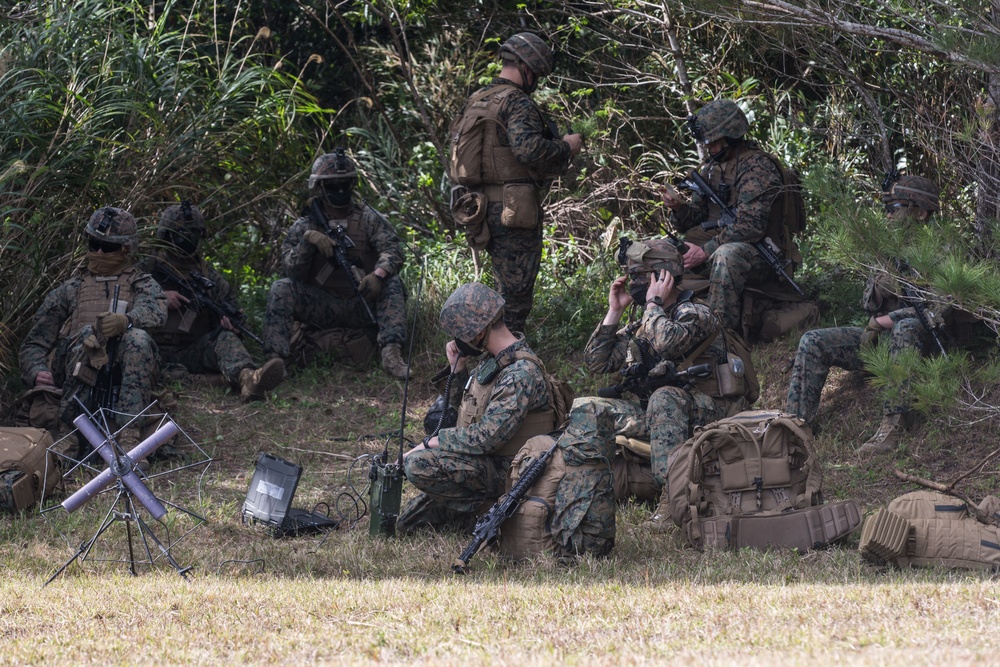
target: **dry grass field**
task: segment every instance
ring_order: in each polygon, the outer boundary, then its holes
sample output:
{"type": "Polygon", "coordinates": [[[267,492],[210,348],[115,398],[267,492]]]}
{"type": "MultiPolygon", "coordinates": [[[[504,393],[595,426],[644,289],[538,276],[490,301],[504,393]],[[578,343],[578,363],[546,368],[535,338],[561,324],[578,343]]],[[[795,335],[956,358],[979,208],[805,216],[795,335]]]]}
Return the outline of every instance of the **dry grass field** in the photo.
{"type": "MultiPolygon", "coordinates": [[[[179,473],[156,480],[157,493],[209,519],[172,549],[179,564],[193,567],[186,581],[161,562],[133,577],[121,562],[76,561],[47,588],[42,584],[79,546],[61,539],[56,527],[88,537],[101,522],[103,497],[73,515],[45,519],[34,513],[0,520],[0,631],[2,664],[214,664],[389,663],[537,665],[559,664],[994,664],[999,647],[1000,587],[990,574],[939,570],[878,570],[857,557],[857,533],[837,547],[818,552],[700,552],[684,547],[676,534],[652,535],[641,528],[650,508],[628,503],[619,511],[616,549],[609,558],[568,564],[549,557],[515,564],[481,553],[468,576],[454,577],[448,568],[466,542],[466,535],[429,533],[401,539],[371,538],[365,520],[326,536],[276,539],[240,521],[239,512],[259,450],[294,461],[306,469],[294,505],[334,504],[345,488],[349,466],[358,455],[376,452],[398,427],[403,384],[388,380],[375,368],[357,372],[334,364],[301,372],[281,386],[267,402],[243,406],[223,389],[201,381],[178,383],[177,423],[215,459],[204,475],[179,473]]],[[[861,462],[854,451],[877,424],[879,405],[861,375],[834,373],[824,398],[818,449],[826,465],[826,496],[857,499],[868,512],[909,488],[890,474],[894,465],[935,479],[952,479],[998,446],[990,423],[967,427],[934,421],[922,423],[897,454],[861,462]]],[[[790,344],[785,340],[757,351],[759,369],[769,379],[761,402],[764,407],[782,406],[790,344]]],[[[436,395],[423,381],[410,386],[407,436],[419,439],[423,413],[436,395]]],[[[116,526],[97,541],[112,560],[124,556],[125,534],[116,526]]],[[[974,497],[998,490],[996,474],[973,477],[963,488],[974,497]]],[[[424,379],[433,373],[435,360],[421,358],[414,375],[424,379]]]]}

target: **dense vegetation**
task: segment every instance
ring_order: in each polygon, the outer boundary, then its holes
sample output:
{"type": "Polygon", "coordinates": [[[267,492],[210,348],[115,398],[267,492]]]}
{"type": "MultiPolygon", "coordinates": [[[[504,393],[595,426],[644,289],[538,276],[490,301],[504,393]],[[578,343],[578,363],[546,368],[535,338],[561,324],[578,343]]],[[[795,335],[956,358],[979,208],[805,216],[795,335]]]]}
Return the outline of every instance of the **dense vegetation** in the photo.
{"type": "MultiPolygon", "coordinates": [[[[580,346],[596,317],[610,271],[608,249],[620,232],[657,233],[663,220],[647,184],[681,174],[700,159],[682,121],[700,102],[722,96],[738,100],[752,117],[752,136],[801,172],[809,188],[812,216],[803,277],[830,322],[858,321],[856,272],[871,267],[889,270],[886,257],[906,253],[926,284],[1000,324],[1000,282],[992,262],[1000,173],[997,161],[1000,56],[994,14],[973,0],[824,3],[729,0],[651,3],[640,0],[549,2],[350,0],[153,1],[55,0],[17,3],[0,10],[0,95],[7,113],[0,116],[0,249],[0,368],[4,405],[17,390],[16,349],[40,300],[80,260],[82,222],[97,205],[123,205],[142,217],[146,239],[161,207],[184,197],[197,201],[209,217],[213,258],[243,291],[245,304],[259,317],[283,231],[302,201],[306,173],[315,154],[346,145],[363,168],[362,194],[391,218],[414,252],[405,276],[413,294],[423,275],[425,288],[418,312],[429,330],[443,294],[477,270],[447,214],[444,169],[448,125],[470,90],[496,72],[496,46],[510,33],[527,28],[545,34],[560,51],[558,69],[535,95],[557,124],[585,133],[587,146],[568,176],[554,183],[549,198],[545,262],[533,324],[541,351],[560,355],[580,346]],[[941,183],[946,216],[940,226],[920,239],[899,239],[884,229],[874,202],[883,172],[899,164],[941,183]]],[[[927,371],[941,382],[928,399],[963,396],[955,384],[970,379],[965,365],[927,371]]]]}

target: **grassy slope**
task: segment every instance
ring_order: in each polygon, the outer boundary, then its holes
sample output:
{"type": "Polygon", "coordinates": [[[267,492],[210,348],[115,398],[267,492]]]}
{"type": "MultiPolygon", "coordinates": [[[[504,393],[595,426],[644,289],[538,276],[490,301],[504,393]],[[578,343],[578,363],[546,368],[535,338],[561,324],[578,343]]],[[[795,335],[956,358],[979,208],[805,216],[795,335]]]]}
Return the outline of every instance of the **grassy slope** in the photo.
{"type": "MultiPolygon", "coordinates": [[[[18,517],[0,524],[0,560],[8,575],[0,585],[0,628],[8,648],[0,662],[86,661],[225,662],[339,662],[420,660],[457,663],[488,656],[509,663],[624,663],[688,659],[720,664],[735,661],[886,663],[989,662],[999,646],[994,628],[1000,614],[997,584],[987,575],[928,570],[881,573],[858,560],[855,535],[840,548],[801,557],[791,553],[700,553],[682,547],[676,535],[650,535],[639,526],[650,510],[629,504],[619,513],[618,542],[612,558],[567,567],[547,558],[515,565],[482,555],[470,576],[455,580],[447,570],[466,538],[445,534],[394,540],[370,539],[366,524],[326,539],[274,540],[238,522],[256,451],[265,451],[299,462],[306,468],[295,506],[332,501],[343,489],[350,461],[360,453],[381,451],[384,437],[370,437],[398,428],[401,386],[375,370],[356,372],[337,367],[307,370],[280,387],[269,402],[243,406],[222,390],[201,383],[182,386],[177,421],[217,459],[203,479],[181,474],[159,492],[210,518],[173,551],[180,564],[196,566],[189,584],[161,566],[159,575],[128,579],[121,564],[74,563],[63,577],[44,590],[40,584],[73,552],[39,516],[18,517]]],[[[871,391],[857,374],[834,373],[824,398],[819,451],[827,466],[827,495],[859,499],[868,510],[909,488],[891,476],[893,456],[860,463],[853,452],[877,423],[879,407],[871,391]]],[[[895,458],[908,469],[948,480],[997,447],[997,437],[984,423],[965,430],[924,423],[895,458]]],[[[791,341],[757,350],[758,365],[767,381],[761,405],[782,406],[791,341]]],[[[411,386],[408,435],[419,438],[419,421],[435,392],[417,381],[411,386]]],[[[73,526],[76,536],[88,537],[100,520],[100,511],[90,506],[59,526],[73,526]]],[[[964,487],[974,495],[996,490],[995,476],[980,476],[964,487]]],[[[112,532],[99,543],[113,556],[124,548],[123,534],[112,532]]],[[[417,361],[416,377],[428,378],[439,361],[426,354],[417,361]]],[[[572,358],[549,366],[574,367],[572,358]]]]}

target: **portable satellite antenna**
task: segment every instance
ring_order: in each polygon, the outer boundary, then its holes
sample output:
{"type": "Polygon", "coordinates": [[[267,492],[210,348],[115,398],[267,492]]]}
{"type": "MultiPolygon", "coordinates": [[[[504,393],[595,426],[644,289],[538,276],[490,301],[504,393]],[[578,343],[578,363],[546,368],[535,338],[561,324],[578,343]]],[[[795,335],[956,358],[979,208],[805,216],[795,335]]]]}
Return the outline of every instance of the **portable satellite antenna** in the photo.
{"type": "Polygon", "coordinates": [[[244,523],[254,523],[266,525],[274,537],[294,536],[336,529],[340,522],[324,514],[313,511],[291,507],[303,467],[263,452],[258,455],[255,471],[250,484],[241,514],[244,523]]]}
{"type": "MultiPolygon", "coordinates": [[[[171,552],[173,547],[206,519],[174,503],[157,497],[150,485],[151,480],[194,468],[202,468],[202,475],[212,460],[166,413],[153,413],[153,403],[137,415],[128,415],[101,407],[92,414],[75,394],[74,397],[84,412],[73,421],[75,430],[52,445],[48,450],[63,469],[64,479],[89,472],[95,475],[79,489],[57,505],[45,507],[53,498],[42,497],[40,511],[70,545],[79,544],[72,556],[46,581],[46,586],[75,561],[118,562],[126,563],[134,576],[137,564],[153,565],[163,560],[185,578],[191,568],[179,566],[171,552]],[[104,510],[101,522],[88,539],[76,541],[60,528],[60,519],[79,510],[96,506],[104,499],[111,499],[104,510]],[[188,442],[178,447],[188,461],[149,476],[137,465],[165,443],[176,438],[186,438],[188,442]],[[124,524],[128,557],[112,557],[97,547],[100,538],[108,539],[116,524],[124,524]],[[119,441],[125,428],[154,422],[157,427],[154,432],[126,453],[119,441]],[[94,449],[78,460],[65,453],[66,444],[82,436],[94,449]],[[175,510],[167,522],[168,508],[175,510]],[[125,425],[117,430],[114,425],[123,421],[125,425]],[[137,555],[136,540],[142,550],[137,555]],[[181,534],[172,537],[171,529],[181,534]]],[[[80,521],[66,521],[67,531],[80,521]]]]}

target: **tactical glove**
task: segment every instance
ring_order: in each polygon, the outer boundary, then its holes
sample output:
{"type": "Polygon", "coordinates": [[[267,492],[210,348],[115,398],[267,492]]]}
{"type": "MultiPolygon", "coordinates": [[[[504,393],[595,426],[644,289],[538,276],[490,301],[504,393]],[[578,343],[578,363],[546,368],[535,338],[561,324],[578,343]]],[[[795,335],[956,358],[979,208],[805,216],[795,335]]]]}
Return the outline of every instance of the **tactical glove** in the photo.
{"type": "Polygon", "coordinates": [[[97,315],[97,328],[104,337],[109,338],[117,337],[124,333],[127,328],[128,324],[127,316],[125,314],[105,312],[97,315]]]}
{"type": "Polygon", "coordinates": [[[84,339],[83,344],[84,352],[88,365],[92,368],[97,369],[101,368],[108,363],[109,358],[104,345],[100,343],[95,335],[91,334],[84,339]]]}
{"type": "Polygon", "coordinates": [[[382,291],[385,279],[373,272],[364,276],[360,283],[359,288],[360,295],[368,301],[376,301],[379,297],[382,291]]]}
{"type": "Polygon", "coordinates": [[[330,237],[319,231],[315,230],[307,230],[303,237],[305,241],[314,246],[328,259],[334,255],[334,242],[330,237]]]}
{"type": "Polygon", "coordinates": [[[860,347],[863,348],[871,347],[877,345],[879,337],[884,330],[877,320],[877,316],[873,316],[872,315],[861,336],[860,347]]]}

